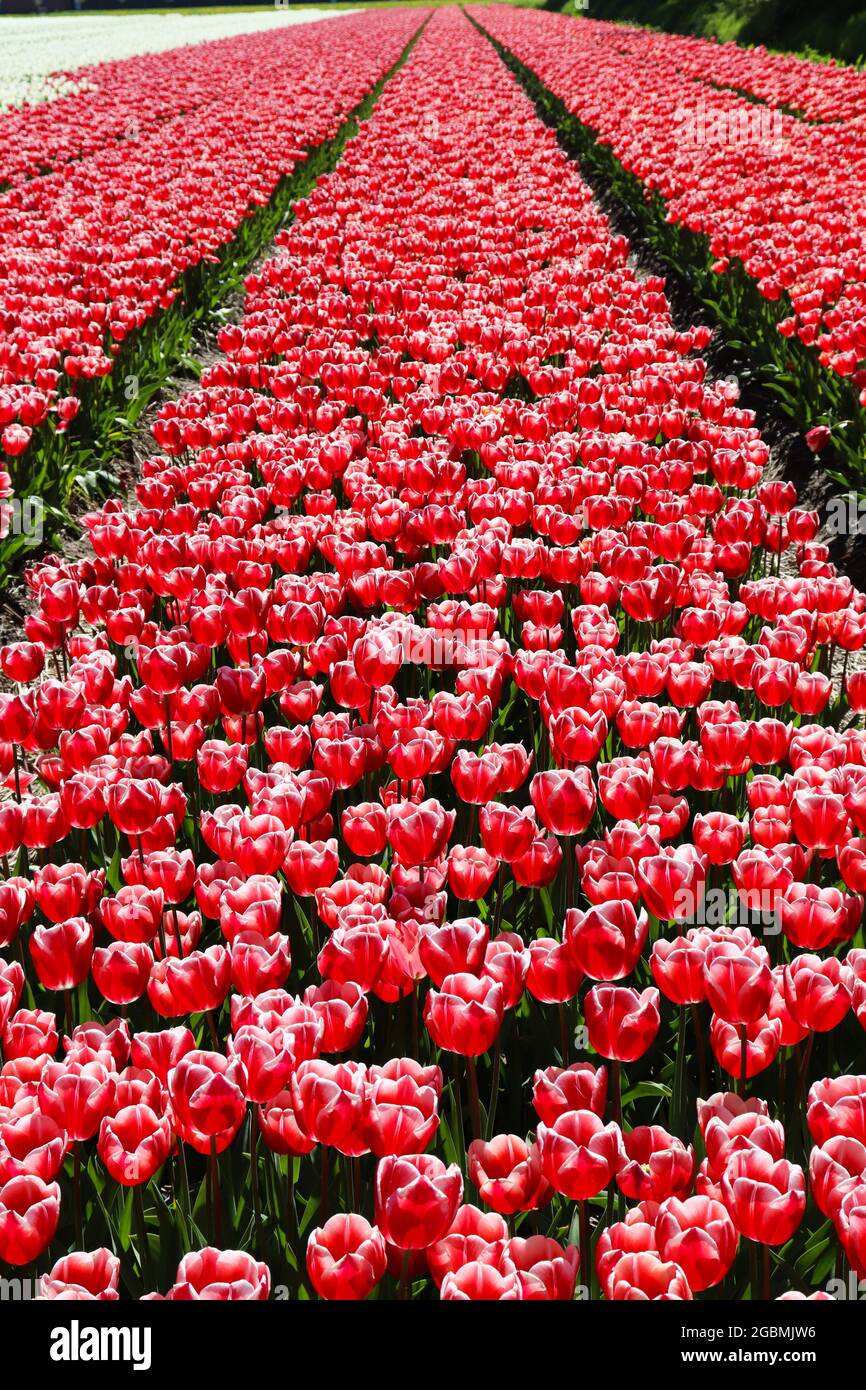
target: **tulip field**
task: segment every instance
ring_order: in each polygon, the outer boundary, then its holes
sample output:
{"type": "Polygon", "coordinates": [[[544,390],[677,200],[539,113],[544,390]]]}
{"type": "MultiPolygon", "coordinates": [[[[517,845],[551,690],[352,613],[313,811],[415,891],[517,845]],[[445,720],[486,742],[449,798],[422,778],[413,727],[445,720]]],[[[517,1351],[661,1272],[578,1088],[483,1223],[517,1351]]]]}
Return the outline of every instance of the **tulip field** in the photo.
{"type": "Polygon", "coordinates": [[[650,234],[676,264],[690,273],[730,327],[748,336],[752,353],[771,370],[771,388],[808,423],[827,422],[853,482],[862,487],[866,381],[866,169],[861,129],[866,106],[866,70],[822,65],[792,57],[585,20],[575,25],[567,17],[498,8],[478,14],[492,36],[523,64],[589,140],[589,152],[649,224],[650,234]]]}
{"type": "Polygon", "coordinates": [[[819,518],[779,469],[761,420],[707,363],[713,328],[684,318],[597,196],[598,179],[643,212],[639,236],[714,291],[720,329],[740,333],[819,455],[833,441],[850,474],[866,402],[866,72],[499,4],[375,9],[210,31],[170,46],[143,38],[38,77],[39,95],[0,110],[1,574],[24,594],[0,649],[0,1292],[41,1301],[829,1301],[857,1297],[866,1261],[866,597],[831,559],[819,518]],[[695,121],[731,121],[742,107],[755,127],[742,143],[693,138],[695,121]],[[25,498],[46,506],[50,529],[35,549],[15,524],[25,498]]]}

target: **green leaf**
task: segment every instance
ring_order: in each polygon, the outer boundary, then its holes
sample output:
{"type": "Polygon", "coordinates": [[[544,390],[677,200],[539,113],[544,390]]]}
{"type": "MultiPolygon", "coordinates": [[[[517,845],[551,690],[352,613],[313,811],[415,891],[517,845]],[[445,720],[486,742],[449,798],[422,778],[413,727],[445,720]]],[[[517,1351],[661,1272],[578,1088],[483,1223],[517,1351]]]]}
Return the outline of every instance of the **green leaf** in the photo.
{"type": "Polygon", "coordinates": [[[661,1098],[669,1098],[672,1094],[671,1087],[657,1082],[646,1081],[638,1083],[625,1092],[622,1098],[623,1107],[634,1100],[650,1097],[661,1098]]]}
{"type": "Polygon", "coordinates": [[[121,1249],[125,1252],[129,1249],[133,1222],[133,1194],[132,1189],[120,1189],[126,1194],[120,1205],[120,1213],[116,1228],[117,1239],[121,1249]]]}

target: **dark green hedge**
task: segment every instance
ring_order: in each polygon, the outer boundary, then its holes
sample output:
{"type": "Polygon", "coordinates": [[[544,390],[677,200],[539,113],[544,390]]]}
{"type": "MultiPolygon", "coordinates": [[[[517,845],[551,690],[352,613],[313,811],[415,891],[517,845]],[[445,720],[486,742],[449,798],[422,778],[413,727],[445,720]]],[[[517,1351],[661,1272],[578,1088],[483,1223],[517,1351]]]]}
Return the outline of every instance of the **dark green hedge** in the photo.
{"type": "MultiPolygon", "coordinates": [[[[809,50],[854,62],[866,55],[866,5],[860,0],[774,0],[655,0],[589,0],[588,14],[591,18],[633,21],[676,32],[701,35],[748,44],[764,44],[773,49],[796,51],[809,50]]],[[[547,8],[573,8],[573,0],[547,0],[547,8]]]]}

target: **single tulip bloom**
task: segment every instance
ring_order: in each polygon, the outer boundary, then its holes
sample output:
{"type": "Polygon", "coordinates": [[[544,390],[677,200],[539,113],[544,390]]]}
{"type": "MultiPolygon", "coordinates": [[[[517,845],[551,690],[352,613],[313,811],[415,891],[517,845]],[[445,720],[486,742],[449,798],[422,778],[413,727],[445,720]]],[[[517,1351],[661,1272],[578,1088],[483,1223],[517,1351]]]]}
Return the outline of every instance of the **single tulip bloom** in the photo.
{"type": "Polygon", "coordinates": [[[625,1159],[621,1132],[616,1124],[604,1125],[602,1120],[590,1110],[564,1112],[551,1126],[541,1123],[537,1132],[537,1143],[544,1175],[553,1188],[571,1200],[585,1200],[600,1193],[620,1171],[625,1159]]]}
{"type": "Polygon", "coordinates": [[[439,1126],[439,1103],[442,1086],[442,1073],[438,1067],[423,1067],[411,1058],[391,1060],[383,1066],[371,1066],[367,1072],[363,1124],[368,1147],[379,1157],[392,1154],[421,1153],[431,1141],[439,1126]]]}
{"type": "Polygon", "coordinates": [[[572,770],[555,769],[538,773],[534,776],[530,785],[530,797],[539,819],[551,834],[559,836],[573,836],[582,834],[586,829],[594,812],[596,800],[595,788],[589,771],[585,766],[572,770]]]}
{"type": "Polygon", "coordinates": [[[834,1078],[825,1078],[814,1083],[810,1088],[807,1100],[807,1124],[814,1142],[821,1145],[834,1136],[850,1137],[866,1145],[866,1076],[846,1075],[834,1078]]]}
{"type": "Polygon", "coordinates": [[[245,1252],[207,1247],[183,1257],[178,1267],[174,1284],[168,1295],[169,1300],[182,1301],[266,1301],[270,1295],[271,1279],[268,1267],[245,1252]]]}
{"type": "Polygon", "coordinates": [[[588,1063],[576,1063],[566,1068],[551,1067],[534,1072],[532,1102],[539,1119],[548,1125],[553,1125],[559,1116],[570,1111],[590,1110],[600,1117],[604,1115],[607,1092],[607,1069],[603,1066],[595,1067],[588,1063]]]}
{"type": "Polygon", "coordinates": [[[498,1036],[504,1014],[503,987],[493,979],[473,976],[464,972],[445,977],[441,990],[429,990],[424,1010],[424,1022],[436,1046],[466,1056],[477,1056],[487,1051],[498,1036]]]}
{"type": "Polygon", "coordinates": [[[41,1112],[54,1120],[73,1142],[80,1142],[90,1139],[96,1133],[105,1114],[110,1112],[114,1104],[117,1078],[116,1072],[97,1060],[80,1062],[69,1059],[64,1064],[51,1063],[42,1072],[39,1083],[38,1100],[41,1112]]]}
{"type": "Polygon", "coordinates": [[[773,1247],[789,1240],[800,1224],[806,1209],[805,1175],[799,1167],[783,1159],[775,1161],[767,1152],[752,1148],[733,1154],[721,1179],[723,1201],[740,1235],[773,1247]]]}
{"type": "Polygon", "coordinates": [[[564,1003],[575,997],[583,976],[581,968],[569,943],[560,943],[552,937],[540,937],[529,943],[529,967],[526,980],[527,989],[540,1003],[564,1003]]]}
{"type": "Polygon", "coordinates": [[[302,1131],[315,1141],[335,1147],[343,1154],[354,1157],[368,1152],[369,1148],[365,1127],[367,1100],[367,1069],[363,1064],[352,1062],[329,1063],[320,1059],[304,1060],[291,1074],[289,1084],[294,1114],[302,1131]]]}
{"type": "Polygon", "coordinates": [[[108,947],[95,949],[92,961],[92,973],[95,984],[105,999],[118,1006],[124,1006],[137,1000],[144,994],[154,963],[153,953],[146,943],[112,941],[108,947]]]}
{"type": "Polygon", "coordinates": [[[58,924],[47,926],[37,925],[30,936],[30,950],[38,978],[43,987],[50,990],[66,990],[75,988],[85,980],[90,970],[93,953],[93,927],[84,917],[74,917],[58,924]]]}
{"type": "Polygon", "coordinates": [[[388,1156],[380,1160],[376,1173],[375,1194],[376,1224],[388,1242],[402,1250],[424,1249],[442,1239],[452,1224],[463,1195],[463,1181],[458,1167],[453,1164],[448,1167],[439,1159],[428,1154],[388,1156]]]}
{"type": "Polygon", "coordinates": [[[297,1157],[307,1154],[315,1147],[316,1141],[302,1130],[295,1114],[291,1090],[285,1089],[257,1111],[260,1131],[265,1144],[275,1153],[297,1157]]]}
{"type": "Polygon", "coordinates": [[[822,1145],[817,1145],[810,1151],[809,1172],[812,1195],[821,1212],[831,1220],[835,1220],[841,1201],[853,1187],[866,1183],[866,1147],[860,1141],[843,1136],[836,1136],[829,1139],[822,1145]]]}
{"type": "Polygon", "coordinates": [[[660,1205],[656,1223],[656,1238],[661,1259],[679,1264],[693,1292],[700,1292],[721,1282],[727,1275],[735,1258],[738,1236],[733,1221],[722,1203],[703,1196],[687,1197],[671,1196],[660,1205]]]}
{"type": "Polygon", "coordinates": [[[623,978],[633,970],[642,953],[648,935],[648,916],[643,910],[638,913],[629,901],[614,901],[600,904],[583,913],[576,909],[568,909],[565,917],[565,939],[583,973],[593,980],[612,981],[623,978]]]}
{"type": "Polygon", "coordinates": [[[794,1019],[803,1027],[813,1032],[830,1032],[840,1023],[851,1007],[851,991],[853,980],[850,970],[836,956],[823,960],[815,954],[804,953],[796,956],[784,969],[783,982],[785,1001],[794,1019]]]}
{"type": "Polygon", "coordinates": [[[308,987],[304,993],[304,1002],[322,1022],[322,1032],[318,1049],[324,1054],[348,1052],[360,1041],[369,1012],[369,1004],[366,996],[357,983],[325,980],[322,984],[308,987]]]}
{"type": "Polygon", "coordinates": [[[463,1204],[459,1208],[446,1234],[427,1248],[425,1252],[430,1273],[439,1288],[447,1273],[459,1270],[464,1264],[476,1261],[500,1262],[508,1237],[508,1227],[502,1216],[494,1212],[485,1212],[471,1204],[463,1204]]]}
{"type": "Polygon", "coordinates": [[[133,1186],[149,1181],[165,1162],[171,1149],[172,1137],[170,1122],[167,1116],[159,1117],[148,1105],[138,1104],[124,1107],[113,1116],[107,1116],[102,1120],[97,1147],[98,1153],[110,1175],[115,1181],[125,1186],[133,1186]]]}
{"type": "Polygon", "coordinates": [[[464,1264],[458,1271],[448,1273],[442,1282],[440,1296],[443,1301],[521,1301],[523,1296],[522,1286],[515,1267],[505,1258],[499,1267],[492,1264],[475,1261],[464,1264]]]}
{"type": "Polygon", "coordinates": [[[632,989],[610,985],[595,985],[584,999],[584,1014],[591,1044],[600,1055],[623,1062],[631,1062],[644,1055],[655,1039],[660,1026],[659,991],[650,987],[639,993],[632,989]]]}
{"type": "Polygon", "coordinates": [[[440,988],[446,976],[462,973],[479,974],[484,964],[485,954],[489,941],[489,928],[477,918],[464,918],[440,925],[432,924],[423,924],[419,940],[419,954],[422,964],[435,985],[440,988]]]}
{"type": "Polygon", "coordinates": [[[650,965],[654,979],[659,989],[672,1003],[682,1006],[702,1002],[706,997],[706,985],[704,973],[705,953],[705,944],[698,929],[673,938],[659,938],[654,942],[650,956],[650,965]]]}
{"type": "Polygon", "coordinates": [[[684,1196],[690,1189],[694,1171],[694,1151],[659,1126],[639,1126],[622,1136],[626,1160],[617,1175],[617,1184],[628,1199],[639,1201],[653,1201],[660,1203],[670,1196],[684,1196]]]}
{"type": "Polygon", "coordinates": [[[38,1176],[16,1176],[0,1186],[0,1257],[5,1263],[16,1266],[27,1265],[39,1257],[54,1238],[60,1216],[60,1189],[57,1183],[46,1184],[38,1176]]]}
{"type": "Polygon", "coordinates": [[[730,949],[720,951],[707,960],[705,968],[706,996],[714,1012],[727,1023],[737,1026],[753,1023],[766,1014],[773,991],[773,977],[766,960],[748,952],[738,951],[732,942],[730,949]]]}
{"type": "Polygon", "coordinates": [[[651,1252],[624,1255],[609,1274],[610,1298],[615,1301],[625,1300],[650,1301],[691,1300],[692,1293],[683,1270],[674,1262],[666,1262],[651,1252]]]}
{"type": "Polygon", "coordinates": [[[506,1256],[516,1267],[524,1301],[571,1301],[574,1296],[580,1255],[576,1247],[568,1246],[565,1250],[555,1241],[539,1234],[528,1238],[514,1237],[508,1241],[505,1252],[506,1256]]]}
{"type": "Polygon", "coordinates": [[[490,1141],[476,1140],[471,1143],[468,1150],[469,1176],[484,1203],[504,1215],[511,1215],[521,1210],[530,1210],[544,1205],[550,1198],[550,1188],[542,1173],[540,1156],[536,1145],[527,1143],[516,1135],[497,1135],[490,1141]]]}
{"type": "Polygon", "coordinates": [[[387,1268],[387,1254],[384,1240],[380,1232],[360,1215],[351,1213],[332,1216],[325,1226],[312,1231],[307,1245],[306,1262],[310,1281],[320,1297],[330,1301],[360,1301],[367,1297],[381,1280],[387,1268]]]}
{"type": "Polygon", "coordinates": [[[57,1261],[50,1272],[41,1276],[39,1287],[40,1299],[73,1299],[107,1301],[115,1301],[119,1299],[120,1260],[109,1250],[102,1248],[92,1252],[74,1252],[57,1261]]]}
{"type": "Polygon", "coordinates": [[[228,1058],[219,1053],[195,1049],[183,1056],[168,1074],[168,1086],[174,1125],[181,1138],[200,1152],[209,1152],[213,1140],[220,1152],[231,1143],[239,1129],[246,1111],[245,1075],[239,1058],[228,1058]]]}
{"type": "Polygon", "coordinates": [[[54,1119],[38,1110],[38,1097],[31,1096],[26,1107],[20,1103],[14,1106],[6,1120],[0,1120],[0,1184],[16,1176],[37,1176],[48,1184],[56,1177],[63,1163],[67,1148],[67,1135],[54,1119]]]}

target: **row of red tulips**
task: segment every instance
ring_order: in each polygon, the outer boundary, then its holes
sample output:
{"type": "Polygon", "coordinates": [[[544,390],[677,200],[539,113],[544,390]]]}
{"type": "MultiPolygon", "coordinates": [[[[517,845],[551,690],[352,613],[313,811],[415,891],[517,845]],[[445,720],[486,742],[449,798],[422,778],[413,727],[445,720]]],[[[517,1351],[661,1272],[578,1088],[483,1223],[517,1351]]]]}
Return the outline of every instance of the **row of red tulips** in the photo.
{"type": "Polygon", "coordinates": [[[331,138],[379,78],[395,63],[424,16],[407,11],[331,21],[184,50],[175,58],[132,59],[113,65],[104,88],[67,99],[68,122],[35,112],[1,118],[16,131],[21,122],[50,120],[59,144],[45,146],[44,159],[54,167],[39,176],[16,179],[0,196],[0,445],[9,459],[24,455],[40,426],[63,431],[79,410],[81,390],[109,374],[122,345],[172,304],[185,271],[214,260],[243,222],[268,202],[283,177],[291,173],[313,147],[331,138]],[[147,67],[164,64],[168,79],[132,97],[147,67]],[[111,122],[137,122],[124,139],[111,122]],[[89,127],[95,149],[75,145],[89,127]],[[255,68],[256,101],[249,100],[250,71],[255,68]]]}
{"type": "Polygon", "coordinates": [[[627,55],[636,63],[654,62],[673,68],[704,85],[745,93],[774,108],[782,108],[810,122],[847,121],[866,112],[866,76],[862,69],[831,62],[815,61],[787,53],[769,51],[762,46],[744,48],[732,42],[720,42],[667,32],[599,22],[588,18],[582,24],[582,38],[627,55]]]}
{"type": "MultiPolygon", "coordinates": [[[[13,107],[0,112],[0,186],[21,183],[94,154],[124,140],[129,141],[157,131],[160,125],[182,114],[190,115],[205,106],[224,102],[228,92],[248,91],[251,72],[271,72],[292,62],[295,76],[306,87],[309,77],[294,41],[286,46],[287,35],[271,31],[193,44],[159,53],[147,53],[77,68],[71,73],[79,90],[33,106],[13,107]]],[[[310,52],[317,55],[324,50],[317,34],[310,52]]]]}
{"type": "Polygon", "coordinates": [[[863,237],[864,167],[858,103],[863,103],[863,75],[812,63],[813,81],[777,84],[781,59],[758,50],[725,65],[717,45],[705,44],[697,51],[685,40],[539,12],[496,6],[477,10],[478,21],[538,77],[644,187],[662,198],[669,222],[707,236],[715,273],[721,275],[740,264],[765,301],[777,307],[777,332],[813,348],[819,362],[853,385],[866,404],[866,244],[863,237]],[[737,90],[740,86],[769,100],[775,92],[821,114],[823,121],[809,123],[779,106],[765,108],[737,90]],[[808,96],[813,87],[822,97],[815,107],[808,96]],[[766,84],[755,78],[764,69],[766,84]]]}
{"type": "Polygon", "coordinates": [[[277,1283],[299,1297],[358,1298],[412,1285],[448,1298],[560,1298],[585,1297],[802,1296],[845,1262],[866,1274],[866,980],[861,893],[866,885],[866,679],[847,662],[866,643],[866,600],[834,569],[790,486],[761,480],[769,452],[730,383],[712,383],[699,356],[704,330],[676,331],[661,281],[639,278],[582,181],[488,42],[461,15],[438,11],[337,168],[300,205],[273,258],[248,280],[245,312],[197,389],[162,408],[133,509],[114,501],[87,518],[91,557],[47,560],[29,575],[35,606],[23,640],[1,650],[0,754],[10,796],[0,807],[0,850],[10,871],[0,889],[0,1260],[39,1272],[43,1296],[267,1297],[277,1283]]]}

